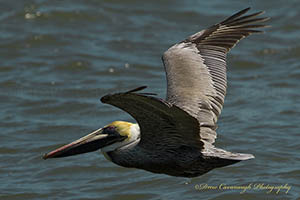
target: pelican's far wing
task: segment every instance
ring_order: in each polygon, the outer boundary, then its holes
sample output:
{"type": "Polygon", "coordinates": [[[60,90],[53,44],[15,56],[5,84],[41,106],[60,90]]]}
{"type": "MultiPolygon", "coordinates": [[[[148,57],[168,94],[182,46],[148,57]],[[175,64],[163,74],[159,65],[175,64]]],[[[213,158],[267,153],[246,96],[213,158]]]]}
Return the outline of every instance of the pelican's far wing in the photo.
{"type": "Polygon", "coordinates": [[[257,17],[265,12],[259,12],[248,15],[243,15],[251,8],[247,8],[235,14],[221,22],[212,26],[189,37],[185,40],[173,46],[166,51],[162,57],[167,77],[167,102],[184,110],[199,121],[200,129],[200,134],[201,140],[213,144],[216,137],[216,123],[222,109],[226,92],[227,85],[226,70],[226,54],[243,38],[253,33],[259,33],[260,31],[255,29],[265,27],[267,25],[257,24],[268,20],[270,18],[262,18],[257,17]]]}
{"type": "Polygon", "coordinates": [[[174,105],[169,104],[165,101],[154,97],[147,93],[136,93],[146,87],[142,87],[126,92],[107,95],[101,98],[102,102],[115,106],[127,112],[136,120],[140,127],[141,131],[141,140],[139,144],[141,146],[148,149],[152,149],[163,146],[166,149],[177,148],[184,145],[188,146],[192,146],[200,150],[203,148],[203,144],[200,140],[199,131],[199,124],[197,120],[181,109],[174,105]]]}

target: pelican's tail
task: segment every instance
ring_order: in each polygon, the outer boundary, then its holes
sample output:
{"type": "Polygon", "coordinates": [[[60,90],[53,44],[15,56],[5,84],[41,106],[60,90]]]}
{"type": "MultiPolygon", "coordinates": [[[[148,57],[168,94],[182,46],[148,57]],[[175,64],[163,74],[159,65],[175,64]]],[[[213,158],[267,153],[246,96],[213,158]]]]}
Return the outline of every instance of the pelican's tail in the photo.
{"type": "Polygon", "coordinates": [[[225,150],[218,148],[214,147],[207,150],[207,149],[201,153],[206,157],[206,160],[216,167],[222,167],[236,163],[240,161],[256,158],[251,154],[237,153],[229,152],[225,150]]]}

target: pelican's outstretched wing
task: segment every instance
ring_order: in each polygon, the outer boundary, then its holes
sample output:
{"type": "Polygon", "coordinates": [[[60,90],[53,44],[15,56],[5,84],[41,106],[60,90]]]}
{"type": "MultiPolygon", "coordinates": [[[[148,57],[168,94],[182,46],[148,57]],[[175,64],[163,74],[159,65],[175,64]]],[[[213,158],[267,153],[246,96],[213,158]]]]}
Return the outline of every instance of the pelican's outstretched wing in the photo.
{"type": "Polygon", "coordinates": [[[129,113],[139,124],[141,131],[141,140],[139,145],[151,150],[158,149],[163,146],[165,150],[180,147],[185,145],[200,149],[203,149],[203,144],[200,140],[199,131],[199,124],[197,120],[181,109],[174,105],[169,104],[165,101],[154,97],[146,93],[136,93],[136,92],[145,88],[146,87],[142,87],[126,92],[107,95],[101,98],[101,102],[113,105],[129,113]]]}
{"type": "Polygon", "coordinates": [[[191,36],[185,40],[173,46],[164,53],[163,60],[167,77],[167,102],[184,110],[199,121],[200,127],[200,137],[202,141],[206,141],[210,144],[214,143],[216,136],[215,132],[217,119],[221,112],[225,97],[227,84],[226,77],[226,54],[243,38],[253,33],[257,33],[262,31],[252,29],[266,27],[265,25],[257,24],[268,20],[270,18],[259,18],[258,16],[265,12],[258,12],[250,15],[242,16],[251,8],[247,8],[233,15],[225,20],[191,36]]]}

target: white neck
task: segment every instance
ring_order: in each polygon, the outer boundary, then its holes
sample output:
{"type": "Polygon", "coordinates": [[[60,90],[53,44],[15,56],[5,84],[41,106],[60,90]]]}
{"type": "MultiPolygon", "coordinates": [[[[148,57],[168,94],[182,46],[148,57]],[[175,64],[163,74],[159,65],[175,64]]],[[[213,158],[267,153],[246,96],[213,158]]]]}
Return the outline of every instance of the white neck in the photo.
{"type": "Polygon", "coordinates": [[[140,139],[140,128],[138,124],[132,124],[132,127],[131,125],[130,130],[131,134],[130,141],[134,141],[138,139],[139,137],[140,139]]]}

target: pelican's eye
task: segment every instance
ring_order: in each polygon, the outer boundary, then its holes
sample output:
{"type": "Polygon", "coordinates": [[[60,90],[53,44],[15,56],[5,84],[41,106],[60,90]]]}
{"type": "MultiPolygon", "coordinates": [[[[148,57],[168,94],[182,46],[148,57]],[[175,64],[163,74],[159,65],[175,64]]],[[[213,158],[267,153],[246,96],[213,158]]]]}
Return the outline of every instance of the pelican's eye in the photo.
{"type": "Polygon", "coordinates": [[[109,127],[104,128],[104,132],[109,135],[116,134],[117,130],[116,132],[116,127],[112,126],[107,126],[109,127]]]}

